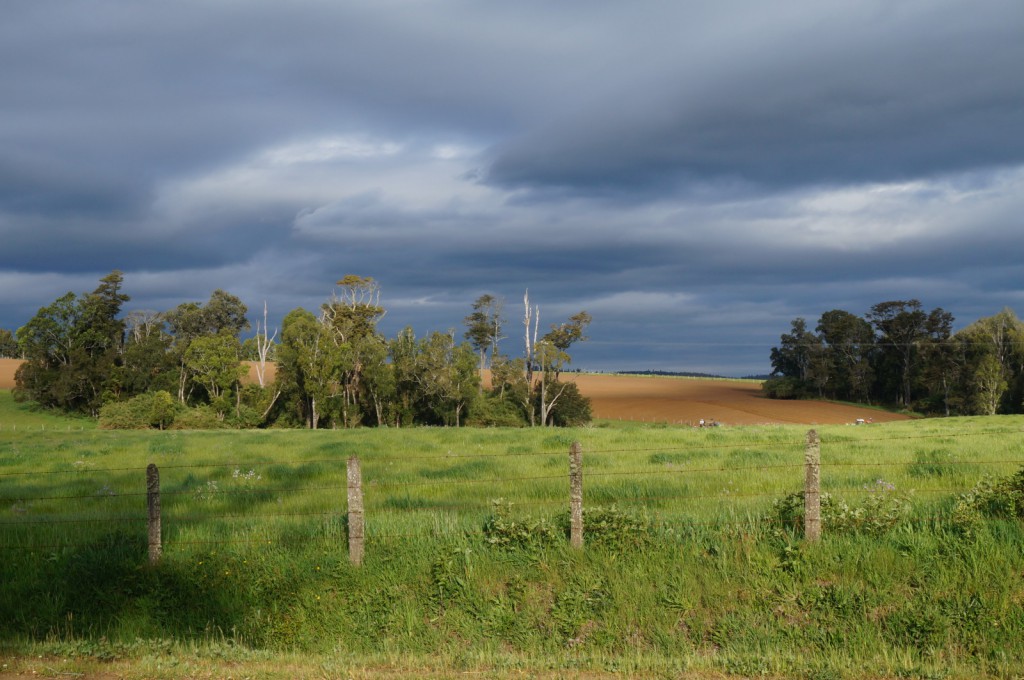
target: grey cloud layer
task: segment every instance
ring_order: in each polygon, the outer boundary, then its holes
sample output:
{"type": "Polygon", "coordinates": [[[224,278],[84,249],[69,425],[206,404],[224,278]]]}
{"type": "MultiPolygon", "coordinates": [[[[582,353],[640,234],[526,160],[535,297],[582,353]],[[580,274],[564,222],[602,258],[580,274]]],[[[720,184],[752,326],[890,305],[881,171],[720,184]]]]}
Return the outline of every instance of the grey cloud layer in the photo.
{"type": "Polygon", "coordinates": [[[596,315],[591,344],[576,359],[591,368],[657,367],[741,373],[767,370],[767,350],[792,317],[842,307],[858,313],[884,299],[915,297],[950,309],[965,322],[1023,301],[1019,216],[1024,206],[1024,6],[1014,0],[811,3],[435,2],[184,2],[171,5],[95,0],[63,5],[14,0],[0,26],[0,273],[0,327],[16,327],[63,290],[87,291],[96,277],[120,267],[136,306],[158,309],[226,287],[257,308],[267,298],[278,317],[293,306],[315,307],[347,271],[376,276],[393,305],[385,330],[412,324],[419,332],[459,325],[471,301],[483,291],[507,296],[510,320],[527,285],[549,322],[587,306],[596,315]]]}

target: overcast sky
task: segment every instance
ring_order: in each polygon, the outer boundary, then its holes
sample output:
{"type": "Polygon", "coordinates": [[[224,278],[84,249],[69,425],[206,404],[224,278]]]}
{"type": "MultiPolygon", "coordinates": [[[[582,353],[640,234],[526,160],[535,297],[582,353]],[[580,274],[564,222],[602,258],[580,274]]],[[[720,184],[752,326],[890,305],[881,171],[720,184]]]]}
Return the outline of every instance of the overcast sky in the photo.
{"type": "Polygon", "coordinates": [[[812,320],[835,307],[863,315],[875,302],[915,298],[954,313],[959,327],[1009,306],[1024,315],[1024,9],[1021,0],[540,1],[444,0],[74,0],[5,0],[0,28],[0,327],[15,329],[65,291],[88,292],[112,269],[123,270],[129,309],[165,310],[224,288],[260,311],[266,300],[273,325],[295,306],[315,310],[345,273],[373,276],[380,284],[388,336],[409,324],[420,334],[457,327],[483,292],[506,298],[507,354],[520,356],[524,289],[540,308],[542,329],[585,308],[593,317],[589,342],[574,349],[574,366],[589,370],[662,369],[741,375],[769,371],[769,351],[796,316],[812,320]]]}

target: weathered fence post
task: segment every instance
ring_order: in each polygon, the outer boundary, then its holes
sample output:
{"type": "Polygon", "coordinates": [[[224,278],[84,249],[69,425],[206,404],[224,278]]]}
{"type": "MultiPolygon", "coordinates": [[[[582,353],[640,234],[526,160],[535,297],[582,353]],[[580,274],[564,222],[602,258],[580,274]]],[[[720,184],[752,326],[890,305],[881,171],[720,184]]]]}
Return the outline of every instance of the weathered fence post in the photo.
{"type": "Polygon", "coordinates": [[[578,442],[573,442],[570,448],[570,546],[580,550],[583,546],[583,480],[582,457],[582,445],[578,442]]]}
{"type": "Polygon", "coordinates": [[[822,531],[821,526],[820,491],[820,439],[815,429],[807,432],[805,459],[805,490],[804,494],[805,510],[804,533],[806,541],[815,542],[820,540],[822,531]]]}
{"type": "Polygon", "coordinates": [[[147,467],[147,478],[148,522],[148,556],[150,565],[154,566],[159,563],[162,552],[162,541],[159,474],[157,466],[151,463],[147,467]]]}
{"type": "Polygon", "coordinates": [[[349,552],[350,562],[356,566],[360,566],[363,560],[364,550],[364,515],[361,478],[360,461],[355,455],[347,460],[348,520],[349,552]]]}

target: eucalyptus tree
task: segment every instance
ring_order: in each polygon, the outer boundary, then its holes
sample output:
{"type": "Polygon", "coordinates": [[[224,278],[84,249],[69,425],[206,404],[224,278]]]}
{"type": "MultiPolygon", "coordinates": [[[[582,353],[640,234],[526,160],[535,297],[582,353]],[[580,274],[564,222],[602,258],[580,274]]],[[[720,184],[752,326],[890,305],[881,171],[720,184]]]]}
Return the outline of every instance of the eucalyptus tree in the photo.
{"type": "Polygon", "coordinates": [[[967,391],[967,400],[973,412],[984,414],[1000,412],[1019,412],[1023,409],[1022,396],[1024,389],[1024,325],[1011,309],[1006,308],[995,315],[980,319],[958,332],[955,339],[961,344],[965,358],[965,387],[967,391]]]}
{"type": "Polygon", "coordinates": [[[386,315],[386,310],[380,303],[380,287],[373,278],[349,274],[337,282],[338,288],[329,301],[321,305],[321,322],[330,332],[344,362],[340,371],[340,380],[342,387],[342,419],[346,427],[353,426],[361,420],[360,404],[361,380],[367,362],[380,360],[387,353],[380,350],[387,347],[385,341],[376,330],[377,323],[386,315]]]}
{"type": "Polygon", "coordinates": [[[574,344],[588,339],[585,332],[592,320],[591,315],[584,310],[569,317],[569,321],[558,324],[551,324],[549,332],[543,336],[542,341],[550,345],[559,352],[558,361],[554,362],[554,379],[557,381],[565,364],[571,363],[571,357],[568,353],[568,349],[574,344]]]}
{"type": "Polygon", "coordinates": [[[539,398],[538,408],[540,424],[544,426],[552,424],[550,420],[552,411],[565,391],[567,383],[560,383],[557,378],[562,368],[569,358],[567,353],[548,340],[544,340],[537,344],[536,359],[540,368],[540,378],[535,389],[539,398]]]}
{"type": "Polygon", "coordinates": [[[479,354],[479,367],[482,372],[486,367],[487,351],[491,353],[492,362],[497,353],[498,344],[503,337],[502,333],[504,322],[502,316],[503,300],[489,294],[483,294],[473,302],[473,312],[463,319],[467,329],[464,336],[479,354]]]}

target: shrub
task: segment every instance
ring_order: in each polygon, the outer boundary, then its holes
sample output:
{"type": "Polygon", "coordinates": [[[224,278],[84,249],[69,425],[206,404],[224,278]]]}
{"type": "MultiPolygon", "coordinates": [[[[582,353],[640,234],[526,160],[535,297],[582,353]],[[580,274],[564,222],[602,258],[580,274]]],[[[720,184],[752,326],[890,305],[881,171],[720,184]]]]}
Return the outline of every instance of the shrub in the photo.
{"type": "Polygon", "coordinates": [[[762,391],[766,397],[774,399],[798,399],[806,396],[806,390],[802,381],[797,378],[788,376],[781,377],[773,377],[766,380],[762,383],[762,391]]]}
{"type": "Polygon", "coordinates": [[[184,409],[180,412],[172,424],[171,429],[191,430],[206,429],[224,429],[228,427],[223,418],[212,408],[206,405],[202,405],[191,408],[184,409]]]}
{"type": "Polygon", "coordinates": [[[154,428],[165,429],[174,423],[179,409],[178,404],[168,392],[162,390],[141,394],[126,401],[112,402],[105,405],[100,409],[99,420],[99,427],[103,429],[147,429],[154,428]]]}
{"type": "Polygon", "coordinates": [[[495,396],[486,395],[474,403],[474,408],[467,419],[466,424],[470,426],[481,427],[525,427],[528,423],[527,418],[521,407],[509,399],[501,399],[495,396]]]}

